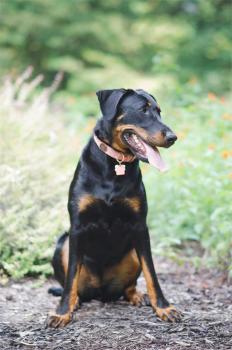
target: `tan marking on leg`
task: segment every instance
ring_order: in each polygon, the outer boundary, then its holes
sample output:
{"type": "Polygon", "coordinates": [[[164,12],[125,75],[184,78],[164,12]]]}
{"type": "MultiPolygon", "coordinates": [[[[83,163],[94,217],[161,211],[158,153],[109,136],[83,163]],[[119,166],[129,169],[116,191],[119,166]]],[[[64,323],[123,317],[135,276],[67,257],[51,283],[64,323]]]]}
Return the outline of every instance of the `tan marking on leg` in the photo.
{"type": "Polygon", "coordinates": [[[82,267],[78,264],[77,268],[76,273],[73,280],[71,289],[70,293],[69,302],[69,311],[72,313],[76,306],[77,305],[79,304],[78,290],[79,278],[81,268],[82,267]]]}
{"type": "Polygon", "coordinates": [[[79,280],[79,284],[78,291],[80,295],[84,294],[85,290],[85,289],[92,288],[99,288],[100,286],[100,280],[98,277],[91,273],[89,269],[84,265],[82,265],[81,268],[79,280]]]}
{"type": "Polygon", "coordinates": [[[63,315],[50,313],[48,316],[47,323],[48,326],[51,327],[55,328],[62,327],[66,326],[71,320],[71,313],[67,313],[63,315]]]}
{"type": "Polygon", "coordinates": [[[126,301],[127,299],[130,303],[131,304],[137,306],[141,306],[143,303],[143,294],[137,291],[135,286],[133,285],[126,289],[124,293],[125,295],[126,301]]]}
{"type": "Polygon", "coordinates": [[[181,313],[172,305],[166,306],[168,307],[161,308],[157,306],[157,296],[156,291],[154,287],[152,277],[149,270],[146,262],[143,257],[141,258],[142,268],[147,286],[148,293],[150,300],[151,305],[153,308],[155,312],[158,317],[165,321],[174,322],[175,322],[179,321],[181,317],[181,313]]]}
{"type": "Polygon", "coordinates": [[[153,280],[146,262],[144,258],[142,257],[141,259],[142,269],[146,282],[148,294],[150,299],[151,304],[153,308],[156,308],[157,304],[157,295],[154,287],[153,280]]]}
{"type": "Polygon", "coordinates": [[[125,198],[124,200],[134,211],[138,213],[140,210],[140,199],[137,197],[133,197],[129,198],[125,198]]]}
{"type": "Polygon", "coordinates": [[[72,313],[77,305],[79,305],[78,288],[80,269],[80,265],[78,264],[74,278],[72,282],[71,290],[69,296],[69,301],[68,305],[69,307],[68,311],[64,314],[60,314],[56,313],[54,314],[50,314],[47,322],[48,326],[56,328],[61,327],[63,327],[71,321],[72,317],[72,313]]]}
{"type": "Polygon", "coordinates": [[[156,315],[160,318],[165,321],[173,322],[177,322],[180,321],[181,317],[181,312],[176,309],[175,306],[171,305],[165,308],[161,308],[157,307],[155,309],[156,315]]]}
{"type": "Polygon", "coordinates": [[[78,200],[78,208],[80,212],[85,210],[87,208],[92,205],[96,202],[96,198],[89,194],[85,194],[81,196],[78,200]]]}
{"type": "Polygon", "coordinates": [[[63,245],[61,253],[61,257],[62,265],[64,270],[65,278],[67,275],[68,268],[69,254],[69,237],[67,237],[63,245]]]}

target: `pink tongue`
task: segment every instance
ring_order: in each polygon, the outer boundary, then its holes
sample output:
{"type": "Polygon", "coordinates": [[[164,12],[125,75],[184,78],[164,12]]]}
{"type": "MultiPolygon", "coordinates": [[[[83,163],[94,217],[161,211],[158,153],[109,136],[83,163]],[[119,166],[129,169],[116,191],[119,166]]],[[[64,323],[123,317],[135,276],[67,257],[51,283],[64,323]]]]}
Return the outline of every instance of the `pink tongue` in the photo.
{"type": "Polygon", "coordinates": [[[168,170],[168,166],[165,163],[161,157],[160,153],[159,153],[158,149],[154,149],[144,142],[143,143],[143,144],[146,150],[146,155],[150,164],[156,167],[160,172],[164,172],[168,170]]]}

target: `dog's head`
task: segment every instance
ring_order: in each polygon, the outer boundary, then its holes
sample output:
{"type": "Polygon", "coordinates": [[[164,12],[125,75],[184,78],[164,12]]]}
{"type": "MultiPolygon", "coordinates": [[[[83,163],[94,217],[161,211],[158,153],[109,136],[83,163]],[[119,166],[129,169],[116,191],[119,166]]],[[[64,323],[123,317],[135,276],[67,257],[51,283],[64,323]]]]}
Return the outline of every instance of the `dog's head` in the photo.
{"type": "Polygon", "coordinates": [[[101,127],[106,141],[115,149],[126,153],[130,152],[135,155],[138,159],[152,164],[157,168],[162,171],[165,166],[159,153],[157,147],[170,147],[178,139],[170,128],[161,121],[161,110],[155,98],[143,90],[137,90],[115,89],[113,90],[102,90],[97,92],[98,97],[102,114],[101,127]]]}

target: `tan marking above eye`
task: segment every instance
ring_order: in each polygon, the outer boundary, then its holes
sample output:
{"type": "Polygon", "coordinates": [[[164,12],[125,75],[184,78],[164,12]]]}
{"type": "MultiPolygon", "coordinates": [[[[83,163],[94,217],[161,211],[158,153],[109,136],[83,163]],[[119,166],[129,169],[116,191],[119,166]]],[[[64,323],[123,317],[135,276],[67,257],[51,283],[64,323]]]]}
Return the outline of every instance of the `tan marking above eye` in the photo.
{"type": "Polygon", "coordinates": [[[138,134],[140,136],[146,140],[149,136],[147,132],[144,129],[133,124],[126,124],[122,125],[118,125],[114,130],[114,136],[115,134],[119,134],[121,135],[124,131],[129,130],[133,131],[133,132],[138,134]]]}
{"type": "Polygon", "coordinates": [[[96,198],[89,194],[85,194],[81,196],[78,201],[78,208],[80,212],[85,210],[88,207],[92,205],[96,202],[96,198]]]}
{"type": "Polygon", "coordinates": [[[124,114],[121,115],[117,117],[117,121],[121,120],[124,116],[124,114]]]}

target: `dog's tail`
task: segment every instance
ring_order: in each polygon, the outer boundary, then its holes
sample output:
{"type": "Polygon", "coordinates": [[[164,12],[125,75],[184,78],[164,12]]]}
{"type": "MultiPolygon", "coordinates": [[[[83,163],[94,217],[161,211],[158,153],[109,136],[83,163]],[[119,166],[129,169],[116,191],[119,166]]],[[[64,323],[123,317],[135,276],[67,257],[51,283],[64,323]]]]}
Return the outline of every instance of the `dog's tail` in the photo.
{"type": "Polygon", "coordinates": [[[48,293],[51,294],[56,297],[62,296],[63,290],[63,288],[61,287],[52,287],[48,289],[48,293]]]}

